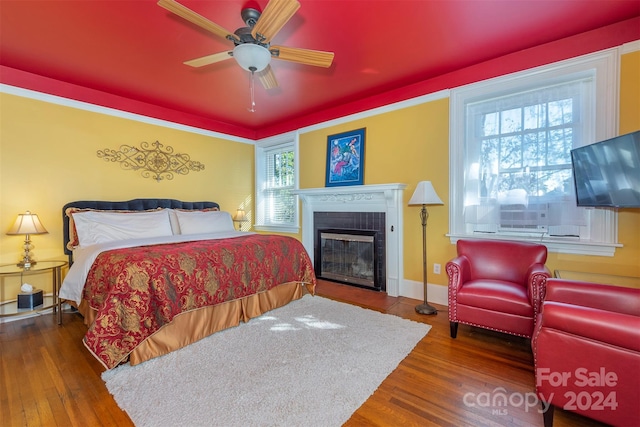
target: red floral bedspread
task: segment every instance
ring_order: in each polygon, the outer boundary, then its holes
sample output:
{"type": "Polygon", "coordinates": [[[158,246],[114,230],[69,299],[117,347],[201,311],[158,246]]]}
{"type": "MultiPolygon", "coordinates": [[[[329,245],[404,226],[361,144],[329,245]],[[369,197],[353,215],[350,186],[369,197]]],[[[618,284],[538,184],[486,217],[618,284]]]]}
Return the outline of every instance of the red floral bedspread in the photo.
{"type": "Polygon", "coordinates": [[[110,369],[125,359],[134,348],[180,313],[241,298],[268,290],[280,284],[294,281],[315,284],[315,276],[312,264],[302,244],[294,238],[284,236],[251,234],[247,236],[226,239],[197,241],[111,250],[100,254],[91,268],[85,286],[83,297],[97,313],[96,318],[84,338],[85,346],[110,369]]]}

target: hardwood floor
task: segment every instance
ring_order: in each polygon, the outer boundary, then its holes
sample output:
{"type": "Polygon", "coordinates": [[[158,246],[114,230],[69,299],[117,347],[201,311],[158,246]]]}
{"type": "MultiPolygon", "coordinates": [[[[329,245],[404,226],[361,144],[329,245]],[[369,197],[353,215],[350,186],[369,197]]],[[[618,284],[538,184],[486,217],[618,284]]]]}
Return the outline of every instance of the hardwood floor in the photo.
{"type": "MultiPolygon", "coordinates": [[[[493,408],[485,404],[481,397],[490,395],[497,389],[513,397],[526,396],[534,390],[533,362],[528,340],[460,325],[457,339],[450,339],[446,307],[438,306],[438,315],[428,316],[416,314],[414,308],[418,301],[402,297],[396,298],[372,291],[320,281],[317,290],[318,295],[358,305],[432,325],[432,329],[378,389],[352,416],[345,426],[542,426],[542,415],[538,413],[539,405],[526,409],[524,405],[493,408]]],[[[79,314],[64,313],[64,326],[58,326],[51,314],[13,322],[0,324],[0,426],[131,426],[131,420],[117,405],[107,390],[100,376],[104,369],[84,347],[81,340],[86,329],[79,314]]],[[[554,426],[603,426],[595,421],[556,409],[554,426]]]]}

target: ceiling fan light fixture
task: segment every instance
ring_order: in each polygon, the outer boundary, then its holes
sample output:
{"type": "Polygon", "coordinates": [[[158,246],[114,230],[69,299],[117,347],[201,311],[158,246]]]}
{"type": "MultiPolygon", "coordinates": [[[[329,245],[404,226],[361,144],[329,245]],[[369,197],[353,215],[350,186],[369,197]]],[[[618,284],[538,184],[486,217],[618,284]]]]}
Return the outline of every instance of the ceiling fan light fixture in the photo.
{"type": "Polygon", "coordinates": [[[269,64],[271,60],[271,54],[269,50],[261,45],[250,43],[245,43],[236,46],[233,50],[233,56],[241,67],[246,70],[252,72],[259,72],[264,70],[269,64]]]}

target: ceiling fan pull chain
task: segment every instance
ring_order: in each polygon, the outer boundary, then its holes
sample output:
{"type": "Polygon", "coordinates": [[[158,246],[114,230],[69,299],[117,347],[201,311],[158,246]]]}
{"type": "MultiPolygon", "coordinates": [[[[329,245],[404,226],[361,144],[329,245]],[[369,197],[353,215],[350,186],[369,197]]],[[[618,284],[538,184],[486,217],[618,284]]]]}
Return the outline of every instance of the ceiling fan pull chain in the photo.
{"type": "Polygon", "coordinates": [[[255,102],[254,93],[255,73],[255,67],[250,67],[251,75],[250,87],[251,101],[251,108],[247,110],[251,112],[255,112],[255,102]]]}

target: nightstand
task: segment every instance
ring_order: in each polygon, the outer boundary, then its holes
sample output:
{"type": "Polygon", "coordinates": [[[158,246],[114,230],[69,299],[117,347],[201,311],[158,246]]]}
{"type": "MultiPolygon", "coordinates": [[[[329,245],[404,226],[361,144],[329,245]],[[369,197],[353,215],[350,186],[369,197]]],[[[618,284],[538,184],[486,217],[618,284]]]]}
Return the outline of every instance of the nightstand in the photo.
{"type": "Polygon", "coordinates": [[[19,268],[15,263],[0,265],[0,286],[4,286],[4,278],[8,277],[21,276],[21,284],[24,283],[22,279],[26,276],[37,274],[45,274],[50,272],[52,276],[52,295],[44,296],[42,305],[31,309],[18,309],[18,305],[16,300],[12,300],[0,303],[0,317],[5,317],[23,315],[41,311],[52,308],[54,313],[57,317],[57,323],[61,325],[62,319],[62,313],[60,301],[58,297],[58,293],[61,283],[62,269],[68,265],[68,261],[39,261],[28,269],[19,268]]]}

